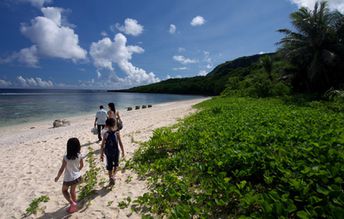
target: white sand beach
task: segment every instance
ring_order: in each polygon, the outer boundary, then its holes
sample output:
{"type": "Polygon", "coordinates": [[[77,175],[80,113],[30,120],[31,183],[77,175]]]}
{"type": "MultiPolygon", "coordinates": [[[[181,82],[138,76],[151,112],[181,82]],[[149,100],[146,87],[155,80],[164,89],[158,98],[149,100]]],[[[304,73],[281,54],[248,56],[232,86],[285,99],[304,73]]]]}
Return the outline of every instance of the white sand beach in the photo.
{"type": "MultiPolygon", "coordinates": [[[[128,170],[117,172],[116,183],[112,190],[104,188],[108,181],[107,174],[103,167],[98,175],[98,182],[106,180],[105,185],[97,185],[96,193],[88,207],[85,206],[70,216],[66,211],[67,203],[61,192],[63,175],[56,184],[54,179],[61,164],[63,156],[66,150],[66,142],[71,137],[77,137],[82,144],[81,153],[87,154],[89,145],[95,150],[97,166],[101,167],[105,165],[99,161],[99,151],[100,145],[96,142],[98,137],[90,132],[94,121],[94,115],[66,118],[52,118],[48,121],[19,125],[0,129],[0,218],[23,218],[26,209],[33,199],[45,194],[51,199],[46,203],[41,204],[45,212],[29,216],[29,218],[140,218],[140,215],[131,212],[130,208],[120,209],[117,204],[129,196],[133,200],[147,190],[145,181],[139,180],[136,174],[128,170]],[[56,119],[67,119],[72,123],[69,127],[52,128],[52,122],[56,119]],[[127,178],[132,178],[130,182],[126,182],[127,178]]],[[[138,146],[137,141],[145,141],[149,139],[154,129],[174,124],[178,120],[196,111],[191,107],[207,98],[196,99],[155,105],[151,108],[120,112],[124,127],[121,133],[125,149],[125,158],[130,158],[138,146]]],[[[82,171],[83,174],[89,168],[85,161],[86,165],[82,171]]]]}

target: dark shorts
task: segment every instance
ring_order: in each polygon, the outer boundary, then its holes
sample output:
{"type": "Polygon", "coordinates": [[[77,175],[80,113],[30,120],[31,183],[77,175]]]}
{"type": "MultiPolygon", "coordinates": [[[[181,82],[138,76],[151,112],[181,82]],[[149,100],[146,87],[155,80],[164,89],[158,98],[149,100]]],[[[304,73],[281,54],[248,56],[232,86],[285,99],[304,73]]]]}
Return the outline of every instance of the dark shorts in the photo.
{"type": "Polygon", "coordinates": [[[65,181],[64,180],[63,185],[70,186],[78,184],[82,182],[82,178],[80,175],[80,177],[72,181],[68,181],[68,182],[65,181]]]}
{"type": "Polygon", "coordinates": [[[109,171],[113,170],[113,169],[118,167],[119,157],[119,151],[117,151],[117,152],[111,155],[106,155],[107,162],[106,169],[109,171]]]}

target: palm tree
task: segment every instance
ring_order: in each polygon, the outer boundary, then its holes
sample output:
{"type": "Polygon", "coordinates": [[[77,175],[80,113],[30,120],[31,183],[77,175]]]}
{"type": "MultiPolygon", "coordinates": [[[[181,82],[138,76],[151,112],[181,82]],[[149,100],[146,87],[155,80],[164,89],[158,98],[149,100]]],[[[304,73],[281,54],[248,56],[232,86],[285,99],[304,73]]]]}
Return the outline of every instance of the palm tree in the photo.
{"type": "Polygon", "coordinates": [[[261,57],[260,61],[265,71],[268,75],[270,80],[272,81],[273,78],[272,77],[273,64],[272,60],[270,56],[266,55],[266,56],[261,57]]]}
{"type": "Polygon", "coordinates": [[[334,65],[334,61],[337,55],[335,50],[338,46],[337,38],[338,12],[330,12],[325,1],[320,3],[317,2],[314,7],[314,10],[310,10],[306,8],[302,8],[291,14],[292,23],[295,31],[287,29],[280,29],[279,32],[286,34],[278,44],[282,45],[280,52],[299,70],[295,74],[295,80],[299,82],[299,86],[302,86],[311,91],[323,91],[329,88],[333,82],[333,77],[328,70],[330,68],[334,65]]]}

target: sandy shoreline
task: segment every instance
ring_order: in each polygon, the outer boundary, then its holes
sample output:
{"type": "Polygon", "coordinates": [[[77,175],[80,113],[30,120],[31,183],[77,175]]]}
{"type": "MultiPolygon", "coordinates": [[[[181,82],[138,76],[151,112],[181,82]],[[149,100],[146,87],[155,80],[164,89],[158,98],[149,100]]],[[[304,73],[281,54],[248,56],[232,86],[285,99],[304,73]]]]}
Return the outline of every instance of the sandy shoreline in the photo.
{"type": "MultiPolygon", "coordinates": [[[[116,184],[112,190],[107,190],[98,184],[96,188],[97,192],[89,207],[83,209],[69,217],[65,210],[67,204],[60,191],[62,182],[55,183],[53,180],[61,163],[62,157],[65,152],[65,144],[70,137],[77,137],[83,146],[81,150],[83,154],[87,153],[87,147],[90,146],[97,151],[100,145],[96,143],[97,137],[90,132],[94,121],[94,114],[67,118],[71,123],[69,127],[52,128],[52,123],[55,118],[50,121],[35,122],[12,126],[5,128],[0,128],[0,172],[1,176],[0,199],[0,218],[21,218],[25,212],[25,210],[33,199],[42,195],[48,195],[51,201],[40,205],[45,208],[45,213],[29,217],[49,218],[140,218],[140,215],[132,214],[129,208],[123,209],[118,208],[118,203],[128,197],[134,198],[146,191],[146,182],[138,180],[136,174],[130,171],[118,172],[116,184]],[[124,182],[129,178],[131,182],[124,182]]],[[[135,142],[148,140],[154,129],[174,124],[177,120],[186,116],[195,111],[191,106],[208,98],[190,100],[166,103],[155,105],[151,108],[131,111],[122,111],[121,116],[124,123],[124,128],[121,132],[127,158],[130,158],[138,146],[135,142]]],[[[98,182],[108,179],[103,167],[98,175],[98,182]]],[[[103,165],[96,154],[97,166],[102,167],[103,165]]],[[[87,165],[82,172],[83,173],[88,169],[87,165]]]]}

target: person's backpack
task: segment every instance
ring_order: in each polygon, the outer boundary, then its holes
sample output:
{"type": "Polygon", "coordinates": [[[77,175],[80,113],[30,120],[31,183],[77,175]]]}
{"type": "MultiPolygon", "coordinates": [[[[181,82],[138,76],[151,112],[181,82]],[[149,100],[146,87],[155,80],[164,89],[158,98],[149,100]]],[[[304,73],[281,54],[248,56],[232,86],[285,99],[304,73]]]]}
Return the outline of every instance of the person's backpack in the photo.
{"type": "Polygon", "coordinates": [[[107,132],[108,134],[105,145],[105,154],[108,155],[116,155],[114,154],[118,153],[118,145],[117,138],[115,132],[109,131],[107,132]]]}

